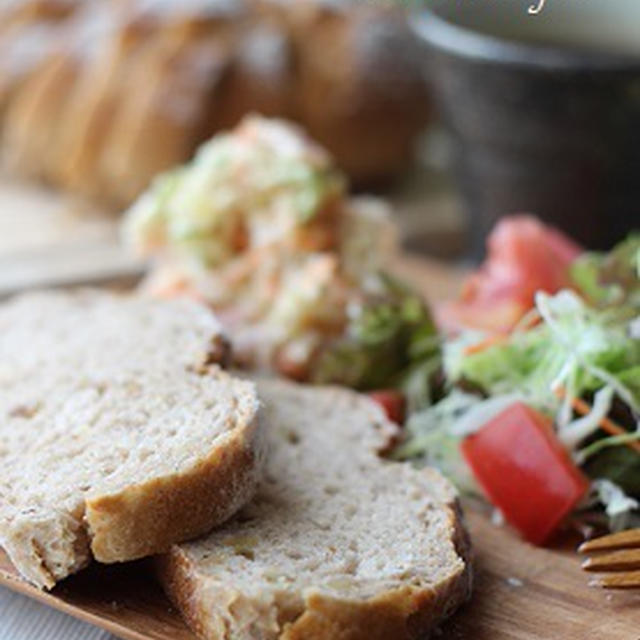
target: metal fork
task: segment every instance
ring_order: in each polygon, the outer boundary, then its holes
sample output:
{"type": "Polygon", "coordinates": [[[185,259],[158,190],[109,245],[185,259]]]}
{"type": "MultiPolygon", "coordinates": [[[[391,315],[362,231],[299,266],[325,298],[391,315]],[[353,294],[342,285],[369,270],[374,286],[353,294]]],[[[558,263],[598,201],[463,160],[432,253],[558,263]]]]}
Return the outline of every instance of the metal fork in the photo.
{"type": "Polygon", "coordinates": [[[631,589],[640,588],[640,529],[633,529],[593,539],[582,544],[578,549],[578,553],[595,553],[594,557],[589,557],[583,562],[582,567],[585,571],[610,574],[590,580],[590,585],[610,589],[631,589]]]}

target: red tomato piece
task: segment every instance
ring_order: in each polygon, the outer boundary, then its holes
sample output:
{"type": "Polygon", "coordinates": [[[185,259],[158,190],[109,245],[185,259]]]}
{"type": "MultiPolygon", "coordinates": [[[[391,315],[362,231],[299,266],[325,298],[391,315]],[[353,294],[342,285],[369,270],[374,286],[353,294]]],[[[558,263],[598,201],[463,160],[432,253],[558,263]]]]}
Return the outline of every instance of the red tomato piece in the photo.
{"type": "Polygon", "coordinates": [[[535,544],[545,543],[588,490],[589,482],[571,460],[553,430],[551,422],[543,415],[522,403],[515,403],[496,416],[477,432],[467,437],[461,445],[462,451],[476,478],[493,504],[500,509],[507,521],[522,533],[523,537],[535,544]]]}
{"type": "Polygon", "coordinates": [[[389,419],[394,422],[401,425],[404,423],[406,408],[406,400],[404,394],[396,390],[388,389],[390,390],[378,390],[367,393],[368,396],[382,408],[389,419]]]}
{"type": "Polygon", "coordinates": [[[552,293],[571,285],[569,266],[582,251],[580,247],[559,231],[528,215],[517,215],[504,218],[497,224],[487,240],[487,258],[480,268],[468,278],[464,285],[460,299],[443,305],[439,311],[438,318],[445,329],[456,330],[465,327],[474,327],[497,332],[509,331],[533,305],[535,293],[540,290],[552,293]]]}
{"type": "Polygon", "coordinates": [[[529,305],[533,305],[533,297],[537,290],[543,290],[551,294],[570,284],[568,268],[573,261],[581,252],[580,247],[558,230],[543,223],[534,217],[525,215],[518,215],[502,219],[496,226],[488,238],[488,259],[474,280],[470,281],[468,295],[499,299],[505,297],[511,297],[529,305]]]}

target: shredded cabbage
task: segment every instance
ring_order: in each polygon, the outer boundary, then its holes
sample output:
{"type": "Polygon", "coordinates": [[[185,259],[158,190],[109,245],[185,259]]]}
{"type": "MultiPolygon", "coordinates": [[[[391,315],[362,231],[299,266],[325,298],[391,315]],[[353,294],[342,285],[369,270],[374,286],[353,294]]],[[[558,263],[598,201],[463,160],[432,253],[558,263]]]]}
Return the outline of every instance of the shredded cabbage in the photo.
{"type": "Polygon", "coordinates": [[[482,399],[474,405],[451,426],[451,433],[462,438],[476,432],[508,407],[517,402],[522,402],[524,398],[521,393],[511,393],[482,399]]]}
{"type": "Polygon", "coordinates": [[[467,353],[466,348],[470,341],[469,335],[463,335],[444,346],[444,365],[448,379],[453,382],[467,380],[492,395],[521,391],[529,404],[555,417],[563,402],[552,391],[561,385],[569,397],[581,397],[609,385],[636,412],[640,411],[640,384],[636,375],[640,366],[640,341],[631,337],[628,328],[628,320],[619,316],[614,310],[599,310],[589,307],[576,293],[565,290],[553,295],[538,292],[535,304],[543,322],[527,331],[515,332],[506,339],[475,353],[467,353]]]}
{"type": "Polygon", "coordinates": [[[599,501],[605,506],[605,512],[609,519],[610,527],[611,531],[618,531],[629,528],[638,523],[640,519],[637,512],[640,508],[640,503],[635,499],[628,496],[620,487],[610,480],[604,479],[597,479],[592,484],[593,488],[597,494],[599,501]]]}
{"type": "Polygon", "coordinates": [[[474,433],[509,406],[523,399],[521,394],[515,393],[486,398],[454,388],[448,395],[435,405],[412,414],[406,425],[407,436],[402,444],[393,454],[397,458],[437,466],[463,491],[470,493],[479,493],[468,468],[461,457],[459,449],[460,442],[468,435],[474,433]]]}
{"type": "Polygon", "coordinates": [[[568,449],[573,450],[583,441],[597,430],[603,418],[607,416],[611,408],[614,392],[610,385],[599,390],[595,395],[592,409],[588,414],[569,423],[563,426],[558,429],[558,437],[568,449]]]}
{"type": "Polygon", "coordinates": [[[470,470],[462,458],[460,451],[461,436],[454,432],[456,421],[483,402],[482,397],[455,389],[443,399],[432,406],[412,414],[405,426],[407,438],[393,453],[394,458],[402,460],[411,460],[420,465],[427,464],[439,468],[461,491],[474,494],[479,492],[470,470]]]}

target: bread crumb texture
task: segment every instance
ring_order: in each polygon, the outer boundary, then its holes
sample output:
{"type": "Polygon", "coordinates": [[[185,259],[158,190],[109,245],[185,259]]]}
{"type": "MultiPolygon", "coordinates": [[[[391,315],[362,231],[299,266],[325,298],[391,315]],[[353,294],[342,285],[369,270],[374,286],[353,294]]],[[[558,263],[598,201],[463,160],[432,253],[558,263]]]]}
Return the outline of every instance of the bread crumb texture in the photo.
{"type": "Polygon", "coordinates": [[[278,381],[259,381],[258,390],[265,403],[265,419],[270,452],[266,472],[255,499],[224,526],[202,540],[176,546],[158,561],[158,572],[165,589],[197,633],[210,640],[401,640],[422,638],[469,596],[471,582],[469,547],[454,489],[438,472],[384,460],[378,455],[396,432],[377,407],[362,395],[333,388],[311,388],[278,381]]]}
{"type": "Polygon", "coordinates": [[[264,445],[257,419],[258,402],[254,384],[230,376],[211,361],[224,341],[218,323],[208,310],[191,301],[158,301],[86,290],[71,293],[42,292],[18,297],[0,307],[0,541],[18,570],[32,583],[47,588],[96,559],[105,562],[124,561],[167,550],[171,544],[200,535],[231,516],[252,496],[264,458],[264,445]]]}

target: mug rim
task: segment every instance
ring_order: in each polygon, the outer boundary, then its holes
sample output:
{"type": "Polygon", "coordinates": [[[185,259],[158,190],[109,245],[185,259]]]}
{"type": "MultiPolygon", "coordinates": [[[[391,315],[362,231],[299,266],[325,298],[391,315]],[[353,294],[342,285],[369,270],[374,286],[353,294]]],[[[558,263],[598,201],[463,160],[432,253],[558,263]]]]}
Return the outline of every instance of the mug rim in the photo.
{"type": "Polygon", "coordinates": [[[431,46],[458,57],[486,61],[491,61],[546,70],[597,71],[624,71],[640,69],[640,56],[560,47],[556,45],[527,42],[520,42],[478,31],[455,23],[439,15],[432,9],[424,7],[419,10],[413,11],[410,20],[414,32],[431,46]]]}

